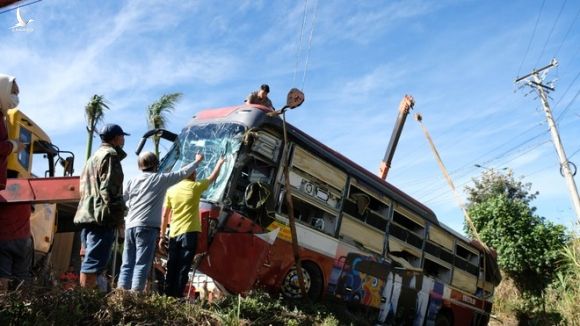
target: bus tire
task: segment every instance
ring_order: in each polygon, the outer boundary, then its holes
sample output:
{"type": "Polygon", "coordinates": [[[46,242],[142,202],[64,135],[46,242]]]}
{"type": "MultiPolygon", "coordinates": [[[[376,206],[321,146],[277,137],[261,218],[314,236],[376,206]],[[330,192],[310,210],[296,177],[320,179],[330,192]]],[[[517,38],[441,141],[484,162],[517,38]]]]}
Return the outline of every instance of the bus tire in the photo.
{"type": "MultiPolygon", "coordinates": [[[[313,300],[319,299],[322,293],[323,285],[322,274],[319,268],[313,262],[304,262],[302,265],[302,271],[304,278],[305,289],[309,298],[313,300]]],[[[284,277],[281,289],[283,295],[288,298],[302,298],[302,295],[299,283],[297,268],[293,266],[284,277]]]]}
{"type": "Polygon", "coordinates": [[[440,311],[436,318],[435,325],[436,326],[452,326],[453,324],[451,319],[449,315],[449,312],[445,311],[440,311]]]}
{"type": "Polygon", "coordinates": [[[303,269],[310,275],[311,283],[310,289],[308,291],[308,295],[311,300],[318,300],[321,298],[323,289],[324,287],[322,273],[316,264],[312,262],[304,262],[303,269]]]}

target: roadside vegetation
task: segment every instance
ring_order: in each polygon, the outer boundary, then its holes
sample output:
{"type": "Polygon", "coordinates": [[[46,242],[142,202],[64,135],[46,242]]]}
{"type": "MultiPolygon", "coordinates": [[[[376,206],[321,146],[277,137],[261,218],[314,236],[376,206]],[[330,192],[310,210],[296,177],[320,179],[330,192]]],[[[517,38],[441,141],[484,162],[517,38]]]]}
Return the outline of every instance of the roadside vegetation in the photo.
{"type": "Polygon", "coordinates": [[[199,301],[191,303],[155,294],[138,294],[116,291],[106,295],[90,290],[78,288],[66,290],[35,287],[27,289],[21,289],[0,295],[0,325],[182,325],[321,325],[325,326],[342,325],[370,325],[362,312],[352,313],[342,305],[330,303],[313,303],[285,300],[281,298],[275,298],[263,292],[255,292],[245,297],[237,296],[228,296],[211,303],[199,301]]]}
{"type": "MultiPolygon", "coordinates": [[[[531,191],[531,185],[513,176],[511,172],[502,173],[490,169],[466,189],[469,203],[467,209],[483,242],[497,250],[499,264],[504,278],[495,291],[491,325],[580,325],[580,241],[577,234],[570,234],[563,226],[552,223],[537,215],[531,203],[539,193],[531,191]]],[[[197,301],[192,303],[154,294],[142,295],[115,291],[106,295],[78,288],[66,291],[56,287],[35,287],[23,288],[0,295],[0,325],[260,325],[370,325],[373,319],[361,310],[355,312],[340,303],[316,303],[288,300],[260,292],[255,292],[245,296],[227,296],[212,302],[197,301]]]]}
{"type": "Polygon", "coordinates": [[[497,251],[499,264],[503,277],[501,284],[495,290],[493,314],[498,318],[490,324],[517,325],[580,325],[580,310],[576,306],[580,299],[580,246],[577,236],[569,233],[564,226],[552,223],[534,213],[537,209],[530,204],[540,193],[530,191],[532,185],[514,177],[511,171],[503,173],[493,170],[487,170],[466,189],[468,196],[468,211],[482,240],[497,251]]]}

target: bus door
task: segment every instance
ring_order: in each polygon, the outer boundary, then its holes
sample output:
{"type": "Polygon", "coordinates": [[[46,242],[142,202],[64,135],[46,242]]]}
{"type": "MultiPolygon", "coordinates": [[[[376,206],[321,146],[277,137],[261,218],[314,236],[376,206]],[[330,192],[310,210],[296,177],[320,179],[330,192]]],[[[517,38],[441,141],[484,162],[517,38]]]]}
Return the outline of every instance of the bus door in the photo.
{"type": "Polygon", "coordinates": [[[389,325],[422,325],[428,307],[430,290],[433,288],[433,280],[429,277],[425,277],[421,270],[413,268],[394,267],[388,275],[381,300],[381,304],[379,314],[379,322],[389,325]]]}

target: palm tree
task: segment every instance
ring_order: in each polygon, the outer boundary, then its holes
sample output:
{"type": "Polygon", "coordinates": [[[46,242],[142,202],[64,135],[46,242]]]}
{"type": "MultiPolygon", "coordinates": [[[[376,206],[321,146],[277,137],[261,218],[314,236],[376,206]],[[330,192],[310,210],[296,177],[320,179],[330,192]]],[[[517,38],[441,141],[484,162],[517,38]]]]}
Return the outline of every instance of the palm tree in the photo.
{"type": "Polygon", "coordinates": [[[96,130],[97,124],[103,120],[104,114],[104,110],[109,108],[105,99],[103,95],[96,95],[96,93],[85,107],[85,114],[87,122],[87,128],[88,136],[86,154],[86,160],[88,160],[92,151],[93,136],[96,130]]]}
{"type": "MultiPolygon", "coordinates": [[[[175,104],[181,97],[183,93],[173,93],[169,94],[165,94],[158,100],[149,106],[147,110],[147,119],[149,128],[152,129],[165,128],[167,120],[166,114],[173,111],[175,108],[175,104]]],[[[154,152],[157,157],[159,157],[159,143],[160,139],[156,134],[153,138],[155,148],[154,152]]]]}

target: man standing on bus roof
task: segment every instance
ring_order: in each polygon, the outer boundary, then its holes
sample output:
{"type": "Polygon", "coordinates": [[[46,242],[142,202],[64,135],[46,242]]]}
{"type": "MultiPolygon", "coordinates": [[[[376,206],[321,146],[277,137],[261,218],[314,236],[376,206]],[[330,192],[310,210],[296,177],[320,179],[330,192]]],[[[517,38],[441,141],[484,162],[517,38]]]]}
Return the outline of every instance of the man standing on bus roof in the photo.
{"type": "Polygon", "coordinates": [[[159,160],[153,152],[142,152],[138,158],[138,165],[142,173],[128,181],[124,194],[124,198],[128,207],[128,212],[125,222],[125,238],[121,270],[120,271],[118,288],[138,292],[142,292],[145,288],[145,284],[154,259],[157,239],[160,229],[163,200],[167,189],[192,174],[203,159],[203,154],[196,154],[195,161],[183,167],[179,171],[159,173],[159,160]]]}
{"type": "Polygon", "coordinates": [[[165,233],[169,218],[171,216],[170,234],[168,252],[168,256],[166,278],[166,295],[179,298],[182,297],[188,280],[189,273],[195,254],[197,247],[198,235],[201,230],[201,222],[199,212],[199,207],[201,195],[217,178],[219,175],[221,167],[225,161],[224,157],[220,157],[217,162],[211,174],[208,178],[197,181],[195,171],[186,179],[182,181],[168,190],[165,199],[165,206],[161,225],[159,246],[162,251],[165,247],[165,233]]]}
{"type": "MultiPolygon", "coordinates": [[[[30,228],[31,205],[27,204],[0,206],[0,292],[8,289],[10,280],[14,279],[22,281],[30,280],[32,263],[33,251],[30,228]]],[[[6,189],[8,158],[10,154],[19,152],[26,147],[19,140],[9,140],[6,119],[7,111],[17,107],[19,103],[19,89],[14,77],[0,73],[0,190],[6,189]]]]}
{"type": "Polygon", "coordinates": [[[273,110],[274,110],[274,108],[271,101],[268,97],[268,95],[270,91],[269,85],[265,84],[260,85],[260,90],[252,92],[249,94],[246,100],[247,104],[256,104],[263,105],[273,110]]]}
{"type": "Polygon", "coordinates": [[[97,276],[106,270],[110,257],[114,236],[115,229],[120,227],[123,223],[123,219],[126,207],[123,197],[123,186],[124,174],[122,169],[121,162],[127,155],[123,150],[126,134],[118,124],[107,124],[100,130],[101,145],[86,163],[80,178],[80,201],[74,219],[74,223],[82,227],[81,236],[86,245],[84,258],[81,265],[80,282],[81,287],[96,288],[97,284],[97,276]]]}

